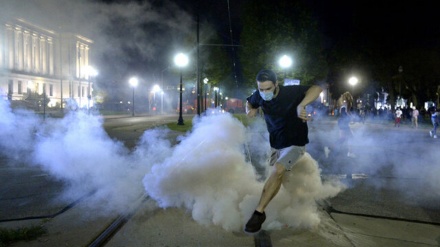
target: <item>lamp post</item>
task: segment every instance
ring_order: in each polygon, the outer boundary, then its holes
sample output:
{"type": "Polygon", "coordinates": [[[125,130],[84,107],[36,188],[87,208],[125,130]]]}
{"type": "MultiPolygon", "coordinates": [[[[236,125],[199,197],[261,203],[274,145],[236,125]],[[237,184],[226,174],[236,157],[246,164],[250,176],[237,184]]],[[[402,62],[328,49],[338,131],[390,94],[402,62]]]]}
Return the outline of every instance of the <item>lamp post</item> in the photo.
{"type": "Polygon", "coordinates": [[[348,81],[349,83],[352,87],[352,94],[354,94],[354,88],[355,86],[358,82],[358,78],[354,76],[350,77],[348,81]]]}
{"type": "Polygon", "coordinates": [[[93,67],[89,66],[87,68],[88,86],[88,114],[90,114],[90,109],[91,95],[91,83],[92,77],[94,77],[99,73],[93,67]]]}
{"type": "Polygon", "coordinates": [[[279,60],[279,64],[282,69],[283,69],[284,73],[284,80],[286,80],[287,76],[286,70],[292,65],[292,60],[289,56],[285,55],[283,55],[279,60]]]}
{"type": "MultiPolygon", "coordinates": [[[[159,85],[155,84],[157,85],[154,85],[152,91],[154,95],[154,101],[153,99],[154,104],[152,105],[156,106],[156,94],[157,92],[161,92],[162,90],[159,85]]],[[[163,100],[161,104],[161,110],[163,107],[163,100]]],[[[162,100],[163,98],[163,92],[162,94],[162,100]]],[[[157,108],[156,109],[157,111],[157,108]]]]}
{"type": "Polygon", "coordinates": [[[186,66],[187,65],[189,61],[188,57],[184,54],[182,53],[178,53],[174,58],[175,65],[180,68],[180,80],[179,99],[179,112],[178,125],[184,125],[184,121],[182,115],[182,86],[183,82],[182,73],[182,68],[186,66]]]}
{"type": "Polygon", "coordinates": [[[204,101],[203,106],[204,104],[204,109],[206,112],[207,105],[206,107],[207,95],[207,85],[209,80],[207,79],[209,78],[205,78],[203,81],[204,83],[204,87],[205,91],[204,96],[204,101]]]}
{"type": "Polygon", "coordinates": [[[135,87],[137,87],[138,83],[138,79],[134,77],[132,77],[131,79],[130,77],[129,83],[132,87],[132,115],[133,117],[135,113],[134,112],[134,106],[135,102],[134,101],[134,97],[135,87]]]}
{"type": "Polygon", "coordinates": [[[215,108],[217,108],[218,102],[218,93],[219,89],[218,87],[214,87],[215,96],[214,97],[214,104],[215,108]]]}

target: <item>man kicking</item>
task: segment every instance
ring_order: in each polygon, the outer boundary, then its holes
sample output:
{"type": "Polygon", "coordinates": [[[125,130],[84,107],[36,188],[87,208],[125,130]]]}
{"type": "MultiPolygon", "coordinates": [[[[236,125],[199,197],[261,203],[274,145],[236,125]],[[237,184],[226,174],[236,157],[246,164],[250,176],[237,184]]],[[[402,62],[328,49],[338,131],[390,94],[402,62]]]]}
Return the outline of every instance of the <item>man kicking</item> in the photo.
{"type": "Polygon", "coordinates": [[[308,137],[307,115],[306,106],[316,100],[322,91],[321,86],[283,86],[278,84],[276,74],[270,70],[261,70],[257,75],[256,80],[258,88],[251,96],[247,98],[246,107],[246,112],[248,117],[252,117],[256,116],[258,107],[262,109],[267,126],[271,150],[270,165],[274,167],[264,186],[260,200],[253,214],[245,226],[245,232],[252,233],[258,232],[266,218],[264,210],[280,189],[285,172],[290,170],[305,152],[305,145],[309,142],[308,137]]]}

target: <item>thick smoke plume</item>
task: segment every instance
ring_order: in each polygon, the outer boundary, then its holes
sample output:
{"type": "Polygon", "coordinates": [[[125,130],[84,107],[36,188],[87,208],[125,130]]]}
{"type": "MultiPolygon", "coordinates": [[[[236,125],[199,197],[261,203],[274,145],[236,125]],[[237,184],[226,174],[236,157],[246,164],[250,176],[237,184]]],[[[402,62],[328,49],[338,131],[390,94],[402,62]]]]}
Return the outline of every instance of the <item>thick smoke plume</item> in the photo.
{"type": "MultiPolygon", "coordinates": [[[[157,202],[158,207],[180,207],[191,211],[193,219],[204,225],[218,225],[229,231],[240,231],[244,222],[254,210],[263,186],[263,182],[248,157],[254,150],[248,145],[251,128],[246,128],[236,119],[228,114],[216,114],[194,119],[194,129],[181,137],[180,143],[173,147],[166,137],[169,130],[163,127],[146,131],[140,139],[136,148],[130,151],[119,141],[111,139],[102,128],[102,118],[80,112],[74,112],[61,119],[47,119],[43,121],[29,112],[14,114],[3,100],[0,110],[3,114],[0,145],[7,146],[6,138],[23,129],[33,131],[22,131],[20,145],[12,146],[1,155],[13,158],[19,157],[31,157],[25,161],[28,165],[38,166],[55,178],[66,183],[66,189],[63,195],[64,200],[71,201],[89,193],[86,207],[100,214],[119,212],[127,212],[133,203],[146,194],[157,202]],[[20,127],[15,127],[17,123],[21,123],[20,127]]],[[[321,182],[320,171],[315,161],[307,154],[299,166],[289,174],[285,183],[287,189],[283,188],[267,210],[268,220],[263,227],[273,229],[287,225],[295,227],[312,227],[319,223],[316,205],[317,201],[336,195],[343,187],[339,182],[321,182]]],[[[268,147],[263,141],[262,146],[268,147]]]]}
{"type": "MultiPolygon", "coordinates": [[[[202,118],[195,126],[192,132],[173,150],[172,155],[162,163],[154,165],[151,170],[144,178],[144,185],[148,194],[157,201],[160,207],[184,207],[191,211],[194,219],[203,224],[213,224],[222,226],[226,230],[238,231],[253,211],[259,199],[264,182],[259,182],[258,176],[254,166],[246,160],[246,135],[247,131],[239,121],[228,114],[221,114],[202,118]]],[[[313,227],[320,222],[317,212],[316,201],[334,196],[345,187],[336,181],[325,183],[321,181],[319,168],[316,162],[307,154],[296,168],[286,175],[285,186],[267,209],[268,220],[264,226],[268,228],[277,228],[287,225],[297,227],[313,227]]],[[[268,146],[267,140],[259,144],[264,147],[268,146]]]]}

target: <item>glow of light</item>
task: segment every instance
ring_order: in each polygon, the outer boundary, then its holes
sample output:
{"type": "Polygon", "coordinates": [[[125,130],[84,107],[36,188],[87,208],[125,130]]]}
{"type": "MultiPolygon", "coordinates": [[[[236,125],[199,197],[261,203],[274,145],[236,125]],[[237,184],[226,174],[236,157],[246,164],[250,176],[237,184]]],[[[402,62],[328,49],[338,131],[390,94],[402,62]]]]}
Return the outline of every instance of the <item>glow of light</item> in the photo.
{"type": "Polygon", "coordinates": [[[292,60],[289,56],[285,55],[284,55],[280,58],[279,63],[279,65],[283,68],[287,68],[291,66],[292,64],[292,60]]]}
{"type": "Polygon", "coordinates": [[[174,61],[176,65],[176,66],[181,67],[185,67],[188,63],[189,61],[188,56],[182,53],[177,54],[174,58],[174,61]]]}
{"type": "Polygon", "coordinates": [[[132,87],[136,87],[138,84],[138,79],[135,77],[131,77],[133,78],[130,78],[129,82],[132,87]]]}
{"type": "Polygon", "coordinates": [[[159,84],[158,86],[157,84],[153,86],[152,92],[154,93],[162,91],[160,87],[159,88],[159,84]]]}
{"type": "Polygon", "coordinates": [[[355,76],[351,77],[350,77],[348,82],[349,82],[350,85],[355,86],[358,82],[358,81],[357,77],[353,77],[355,76]]]}

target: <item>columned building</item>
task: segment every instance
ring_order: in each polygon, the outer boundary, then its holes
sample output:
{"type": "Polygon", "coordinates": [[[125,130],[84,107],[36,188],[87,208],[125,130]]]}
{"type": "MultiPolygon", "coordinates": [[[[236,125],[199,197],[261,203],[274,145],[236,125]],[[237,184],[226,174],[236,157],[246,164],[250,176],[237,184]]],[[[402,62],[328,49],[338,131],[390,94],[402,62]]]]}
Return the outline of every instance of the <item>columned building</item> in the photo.
{"type": "Polygon", "coordinates": [[[10,100],[12,105],[18,105],[23,104],[32,108],[40,108],[43,102],[49,107],[57,108],[66,107],[66,102],[72,107],[86,108],[93,106],[92,90],[93,80],[89,65],[89,59],[90,47],[94,42],[86,37],[75,34],[63,32],[59,32],[32,24],[22,19],[15,19],[1,23],[0,32],[0,95],[10,100]]]}

